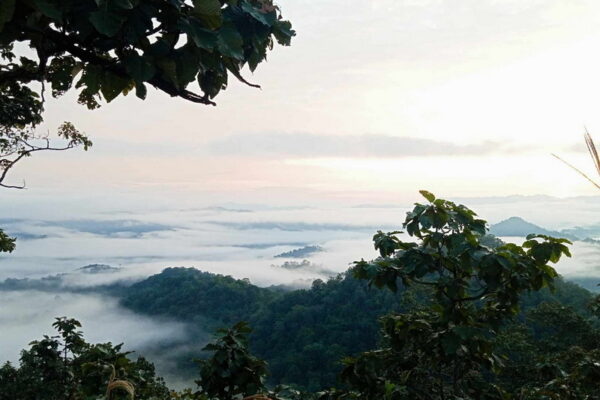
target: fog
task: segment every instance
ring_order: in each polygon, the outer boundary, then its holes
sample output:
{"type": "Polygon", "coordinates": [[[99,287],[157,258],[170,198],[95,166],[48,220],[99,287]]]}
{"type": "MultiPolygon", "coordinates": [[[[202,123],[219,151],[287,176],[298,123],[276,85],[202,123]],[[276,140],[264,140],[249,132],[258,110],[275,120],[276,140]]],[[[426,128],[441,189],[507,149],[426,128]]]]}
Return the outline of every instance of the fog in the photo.
{"type": "Polygon", "coordinates": [[[189,328],[183,323],[140,316],[119,306],[116,299],[104,296],[67,293],[54,293],[29,290],[25,291],[0,291],[0,325],[2,329],[2,339],[0,343],[0,361],[18,362],[21,349],[28,348],[31,341],[41,339],[44,334],[51,336],[57,334],[51,326],[57,316],[65,316],[79,320],[82,324],[84,337],[89,343],[110,342],[116,344],[124,342],[126,350],[135,350],[137,354],[146,354],[156,362],[160,371],[165,372],[170,359],[188,339],[189,328]],[[168,356],[158,353],[155,349],[169,347],[168,356]]]}
{"type": "MultiPolygon", "coordinates": [[[[309,271],[287,271],[272,266],[282,263],[275,255],[308,245],[319,245],[324,250],[309,256],[310,261],[334,272],[343,272],[352,261],[376,256],[370,239],[377,230],[394,230],[400,228],[410,204],[355,204],[325,205],[303,204],[286,206],[263,204],[232,204],[192,207],[164,206],[145,203],[143,209],[114,209],[109,205],[91,207],[77,211],[68,218],[49,207],[44,214],[42,206],[34,219],[16,208],[14,214],[0,221],[0,225],[6,232],[18,236],[17,249],[12,254],[0,256],[0,279],[34,277],[70,272],[65,281],[72,285],[86,286],[109,283],[116,280],[137,280],[158,272],[167,267],[184,266],[248,279],[261,286],[284,284],[324,277],[309,271]],[[95,262],[123,268],[116,273],[95,275],[72,273],[78,268],[95,262]]],[[[512,216],[519,216],[546,229],[575,229],[592,238],[600,237],[597,198],[573,198],[561,199],[545,196],[514,196],[506,197],[459,199],[492,224],[512,216]]],[[[596,264],[598,245],[578,243],[573,248],[574,258],[557,266],[563,275],[600,276],[600,269],[596,264]]],[[[13,205],[9,198],[0,200],[9,208],[13,205]]]]}

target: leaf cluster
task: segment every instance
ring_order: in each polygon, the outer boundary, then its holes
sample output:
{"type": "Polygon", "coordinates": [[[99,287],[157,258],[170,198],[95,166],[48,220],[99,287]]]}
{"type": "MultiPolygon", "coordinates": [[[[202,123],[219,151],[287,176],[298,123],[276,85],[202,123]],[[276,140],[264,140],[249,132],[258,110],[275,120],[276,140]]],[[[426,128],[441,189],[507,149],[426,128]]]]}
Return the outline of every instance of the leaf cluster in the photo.
{"type": "Polygon", "coordinates": [[[198,103],[213,104],[212,99],[227,86],[230,74],[245,83],[249,83],[241,76],[241,69],[247,65],[252,72],[264,61],[275,42],[288,46],[295,33],[289,22],[283,19],[278,7],[268,0],[3,0],[0,9],[0,81],[0,87],[16,96],[23,96],[26,100],[20,104],[24,111],[36,109],[39,101],[28,86],[32,82],[49,83],[53,96],[58,97],[74,87],[79,91],[79,102],[91,109],[98,107],[102,98],[109,102],[134,90],[138,97],[145,99],[148,84],[170,95],[198,103]],[[32,50],[36,57],[17,56],[14,50],[16,43],[26,43],[32,50]],[[188,86],[194,82],[200,87],[201,95],[188,90],[188,86]]]}
{"type": "Polygon", "coordinates": [[[350,360],[343,376],[350,385],[364,391],[370,396],[383,393],[390,382],[395,386],[393,398],[444,398],[449,395],[465,398],[503,398],[502,391],[487,381],[485,375],[498,371],[503,364],[501,355],[494,351],[493,339],[505,321],[518,313],[521,294],[551,286],[558,273],[548,264],[558,261],[562,255],[570,256],[567,239],[558,239],[542,235],[529,235],[522,246],[507,243],[496,247],[489,247],[480,243],[487,230],[485,221],[477,218],[475,213],[464,206],[438,198],[429,192],[421,191],[428,203],[415,205],[414,209],[407,214],[404,227],[409,236],[416,238],[417,242],[406,242],[397,237],[400,232],[378,233],[373,237],[375,249],[379,251],[381,257],[369,262],[363,260],[356,262],[353,271],[354,275],[378,287],[386,287],[395,292],[400,281],[405,286],[421,285],[431,288],[433,304],[425,310],[385,317],[382,328],[387,342],[387,347],[350,360]]]}

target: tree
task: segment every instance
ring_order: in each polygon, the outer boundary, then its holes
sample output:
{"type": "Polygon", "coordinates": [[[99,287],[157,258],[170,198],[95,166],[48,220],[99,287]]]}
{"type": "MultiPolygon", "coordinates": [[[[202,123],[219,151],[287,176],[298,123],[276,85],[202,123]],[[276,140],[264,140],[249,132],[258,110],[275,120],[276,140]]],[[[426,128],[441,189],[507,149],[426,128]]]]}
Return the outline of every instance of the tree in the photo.
{"type": "Polygon", "coordinates": [[[98,107],[102,96],[108,103],[118,96],[134,90],[139,98],[145,99],[148,84],[170,95],[197,103],[214,104],[212,100],[220,91],[226,88],[229,74],[243,82],[249,84],[241,75],[242,68],[247,65],[252,72],[263,62],[275,41],[288,46],[294,33],[289,22],[282,19],[279,9],[271,0],[60,0],[3,0],[0,6],[0,58],[4,61],[0,66],[0,88],[10,86],[12,90],[24,94],[33,102],[28,85],[35,82],[50,85],[54,97],[62,95],[74,85],[79,91],[79,102],[91,109],[98,107]],[[35,54],[35,58],[17,57],[14,51],[16,44],[27,44],[35,54]],[[198,84],[202,93],[194,93],[186,88],[195,80],[198,84]]]}
{"type": "MultiPolygon", "coordinates": [[[[8,174],[17,163],[39,151],[62,151],[81,146],[87,151],[92,145],[92,141],[68,122],[64,122],[58,129],[57,136],[64,142],[58,145],[51,143],[49,135],[41,135],[36,133],[36,127],[42,120],[43,102],[39,99],[39,95],[26,86],[21,86],[12,80],[4,85],[0,84],[0,188],[23,189],[26,184],[15,184],[7,183],[8,174]]],[[[0,229],[0,252],[12,252],[15,248],[15,238],[10,237],[0,229]]]]}
{"type": "Polygon", "coordinates": [[[62,317],[57,318],[53,326],[59,333],[55,336],[45,336],[40,340],[32,342],[29,349],[22,351],[19,366],[14,368],[9,362],[0,368],[0,400],[18,399],[27,400],[85,399],[102,398],[106,394],[108,399],[130,399],[133,392],[137,399],[169,399],[169,391],[161,378],[156,377],[153,365],[140,356],[137,360],[132,360],[129,352],[122,351],[122,344],[116,345],[109,343],[90,344],[85,341],[78,321],[62,317]]]}
{"type": "Polygon", "coordinates": [[[36,152],[43,151],[62,151],[81,146],[87,151],[92,145],[92,142],[72,124],[68,122],[64,122],[58,129],[57,136],[63,139],[65,143],[59,146],[51,144],[49,137],[36,134],[33,125],[22,129],[16,129],[7,125],[0,125],[0,187],[5,188],[14,188],[21,189],[25,187],[25,183],[18,185],[5,183],[9,171],[20,161],[36,152]]]}
{"type": "Polygon", "coordinates": [[[219,331],[220,335],[215,342],[207,345],[204,349],[213,352],[212,358],[205,360],[200,360],[200,379],[196,382],[200,388],[198,395],[206,397],[199,397],[208,400],[232,400],[237,398],[258,395],[267,392],[263,382],[267,373],[266,363],[250,354],[247,348],[247,335],[251,330],[246,323],[241,322],[228,329],[219,331]]]}
{"type": "Polygon", "coordinates": [[[487,232],[486,221],[477,218],[475,213],[464,206],[440,199],[423,190],[422,195],[428,200],[428,204],[416,204],[412,212],[408,212],[404,225],[409,236],[416,238],[418,242],[405,242],[398,237],[399,231],[387,233],[379,232],[374,236],[375,247],[380,253],[380,257],[370,262],[363,260],[356,262],[353,271],[356,278],[368,280],[371,284],[397,291],[399,281],[405,286],[419,285],[429,287],[432,295],[430,304],[401,315],[391,315],[382,319],[385,347],[348,360],[342,377],[361,396],[370,399],[504,399],[503,389],[494,384],[492,377],[502,366],[502,355],[494,349],[494,338],[505,322],[518,312],[520,295],[552,285],[557,273],[548,263],[555,263],[564,255],[570,256],[567,239],[557,239],[542,235],[529,235],[522,246],[507,244],[494,248],[481,245],[481,239],[487,232]]]}

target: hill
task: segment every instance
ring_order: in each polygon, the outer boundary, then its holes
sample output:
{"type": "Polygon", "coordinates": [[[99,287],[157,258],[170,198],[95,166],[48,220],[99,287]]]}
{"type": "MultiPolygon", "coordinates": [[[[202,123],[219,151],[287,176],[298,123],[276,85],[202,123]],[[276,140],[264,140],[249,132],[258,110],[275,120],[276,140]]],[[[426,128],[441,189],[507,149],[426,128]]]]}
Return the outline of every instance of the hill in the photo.
{"type": "Polygon", "coordinates": [[[529,222],[519,217],[514,216],[490,226],[490,233],[496,236],[526,236],[530,234],[541,234],[556,237],[561,237],[573,240],[577,240],[578,238],[569,233],[556,231],[551,231],[529,222]]]}
{"type": "MultiPolygon", "coordinates": [[[[245,280],[237,280],[230,277],[203,272],[192,268],[168,268],[162,272],[132,286],[123,293],[122,304],[138,313],[170,317],[212,330],[243,320],[249,322],[254,330],[250,341],[251,350],[269,363],[271,384],[292,383],[310,390],[318,390],[335,384],[342,358],[375,348],[378,343],[378,318],[392,312],[401,312],[426,303],[430,295],[423,290],[401,288],[397,293],[371,288],[363,281],[356,280],[347,272],[327,281],[316,280],[310,289],[284,291],[273,288],[260,288],[245,280]]],[[[584,314],[592,297],[591,293],[575,284],[558,279],[554,294],[546,289],[523,298],[521,302],[523,312],[548,301],[568,306],[584,314]]],[[[179,363],[181,376],[185,376],[190,361],[186,358],[179,363]]],[[[197,348],[203,344],[189,343],[197,348]]]]}

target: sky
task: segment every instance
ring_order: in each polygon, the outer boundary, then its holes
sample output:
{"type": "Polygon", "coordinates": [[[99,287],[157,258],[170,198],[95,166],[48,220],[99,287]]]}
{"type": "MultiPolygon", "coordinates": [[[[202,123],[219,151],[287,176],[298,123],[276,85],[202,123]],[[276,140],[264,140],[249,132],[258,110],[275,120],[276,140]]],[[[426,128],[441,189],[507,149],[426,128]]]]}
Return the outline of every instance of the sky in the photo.
{"type": "Polygon", "coordinates": [[[371,252],[370,237],[376,229],[397,229],[421,188],[467,204],[492,223],[516,215],[551,230],[598,224],[598,189],[551,155],[555,152],[593,177],[595,173],[582,137],[585,125],[593,135],[600,130],[600,21],[600,3],[589,0],[451,0],[330,0],[321,2],[279,1],[283,15],[292,21],[297,33],[291,47],[276,46],[254,75],[245,72],[248,80],[263,85],[260,90],[233,81],[217,98],[217,107],[193,104],[150,89],[147,101],[123,96],[93,112],[75,103],[76,92],[48,101],[42,131],[55,129],[63,120],[71,121],[93,139],[95,145],[87,152],[39,153],[15,167],[10,178],[15,184],[25,180],[28,189],[0,191],[0,226],[21,238],[16,252],[1,260],[0,277],[23,277],[68,271],[89,263],[143,266],[148,274],[166,266],[185,265],[243,275],[244,265],[260,265],[253,277],[261,284],[288,282],[307,277],[280,276],[269,269],[272,255],[304,245],[354,242],[323,252],[330,258],[318,261],[339,272],[353,260],[371,252]],[[135,236],[121,230],[123,223],[137,226],[135,236]],[[281,245],[269,248],[238,247],[252,243],[281,245]],[[281,224],[296,224],[296,230],[281,229],[281,224]]]}
{"type": "Polygon", "coordinates": [[[246,73],[248,79],[263,86],[260,91],[235,82],[217,98],[217,108],[192,104],[152,90],[146,102],[127,96],[91,112],[74,103],[74,93],[48,103],[44,130],[50,130],[66,119],[73,122],[96,142],[91,151],[40,155],[15,168],[12,177],[18,183],[24,178],[29,189],[13,196],[20,201],[53,202],[69,197],[91,202],[100,196],[113,204],[128,201],[164,203],[168,192],[168,202],[213,204],[226,201],[271,202],[291,204],[302,202],[386,202],[411,203],[419,189],[427,188],[441,196],[465,197],[544,194],[563,197],[596,194],[596,189],[549,154],[555,152],[587,172],[593,173],[582,138],[585,124],[593,135],[600,130],[600,73],[600,3],[581,0],[471,0],[453,1],[431,0],[331,0],[309,4],[299,0],[280,1],[284,16],[292,21],[297,33],[290,48],[276,47],[254,75],[246,73]]]}

